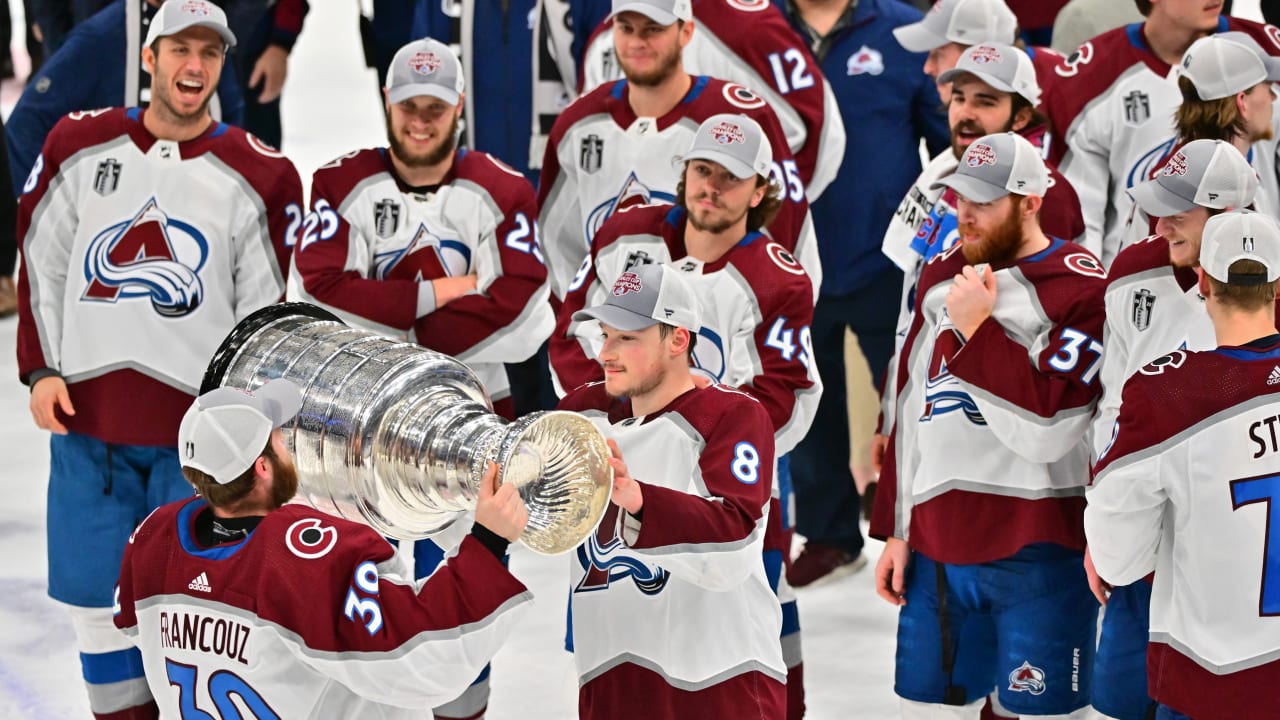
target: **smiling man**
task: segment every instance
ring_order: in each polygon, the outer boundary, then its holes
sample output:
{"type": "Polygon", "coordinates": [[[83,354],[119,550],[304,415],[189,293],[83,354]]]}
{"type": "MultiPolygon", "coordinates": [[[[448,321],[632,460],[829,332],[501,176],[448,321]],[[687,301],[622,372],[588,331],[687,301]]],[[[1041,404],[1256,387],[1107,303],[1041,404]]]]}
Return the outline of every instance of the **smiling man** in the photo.
{"type": "Polygon", "coordinates": [[[955,173],[935,183],[956,191],[959,242],[924,266],[917,292],[918,305],[894,375],[897,403],[869,532],[887,543],[875,571],[878,593],[900,609],[895,686],[905,719],[976,717],[993,685],[1003,707],[1021,716],[1087,717],[1097,606],[1089,591],[1082,565],[1084,489],[1089,477],[1084,438],[1097,396],[1105,275],[1097,258],[1075,244],[1045,234],[1037,220],[1049,178],[1037,149],[1018,134],[1004,133],[977,138],[967,149],[955,173]]]}
{"type": "Polygon", "coordinates": [[[291,162],[256,138],[213,120],[208,107],[234,41],[221,9],[203,0],[164,3],[152,22],[140,60],[151,75],[151,107],[74,112],[56,125],[23,188],[17,229],[23,260],[19,283],[18,359],[20,379],[31,386],[31,412],[38,426],[52,432],[48,506],[50,596],[71,606],[91,708],[100,718],[153,718],[155,711],[133,647],[111,627],[112,588],[128,535],[157,505],[191,494],[179,469],[176,440],[178,422],[200,385],[203,369],[220,341],[241,318],[282,298],[290,244],[290,220],[301,218],[302,187],[291,162]]]}

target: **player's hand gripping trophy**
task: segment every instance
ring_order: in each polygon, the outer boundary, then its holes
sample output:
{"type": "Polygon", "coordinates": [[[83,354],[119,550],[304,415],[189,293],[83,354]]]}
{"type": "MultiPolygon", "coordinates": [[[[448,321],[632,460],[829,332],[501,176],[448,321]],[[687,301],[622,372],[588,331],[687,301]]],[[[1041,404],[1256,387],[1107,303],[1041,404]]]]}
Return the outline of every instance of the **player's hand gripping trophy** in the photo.
{"type": "Polygon", "coordinates": [[[348,326],[327,312],[301,302],[266,307],[242,321],[223,342],[207,369],[201,393],[222,385],[252,390],[275,377],[289,378],[303,390],[303,407],[293,422],[283,428],[294,455],[299,481],[299,497],[318,509],[368,524],[382,534],[404,540],[420,539],[444,530],[474,506],[488,461],[499,464],[501,483],[515,485],[529,511],[529,522],[520,541],[537,552],[554,555],[576,547],[595,527],[609,501],[612,477],[606,440],[588,420],[570,412],[536,412],[510,423],[493,413],[484,389],[466,365],[446,355],[348,326]]]}

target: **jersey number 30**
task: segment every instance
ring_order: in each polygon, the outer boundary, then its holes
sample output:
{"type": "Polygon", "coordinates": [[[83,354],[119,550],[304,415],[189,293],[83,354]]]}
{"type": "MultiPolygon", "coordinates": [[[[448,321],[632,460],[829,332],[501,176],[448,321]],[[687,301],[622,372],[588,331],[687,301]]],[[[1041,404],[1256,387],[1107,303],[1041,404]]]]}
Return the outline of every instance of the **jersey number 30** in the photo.
{"type": "Polygon", "coordinates": [[[280,717],[246,681],[230,671],[219,670],[209,675],[208,690],[217,714],[199,709],[196,705],[196,684],[198,680],[198,668],[166,659],[166,673],[170,683],[178,688],[180,717],[184,720],[279,720],[280,717]],[[232,699],[232,695],[238,697],[241,704],[251,712],[247,717],[241,713],[239,707],[232,699]]]}

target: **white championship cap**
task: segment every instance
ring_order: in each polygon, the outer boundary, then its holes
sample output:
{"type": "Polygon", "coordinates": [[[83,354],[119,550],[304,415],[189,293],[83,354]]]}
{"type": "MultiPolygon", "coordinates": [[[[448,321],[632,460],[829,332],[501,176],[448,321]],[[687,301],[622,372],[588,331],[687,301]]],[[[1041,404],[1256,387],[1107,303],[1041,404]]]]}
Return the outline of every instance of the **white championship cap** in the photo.
{"type": "Polygon", "coordinates": [[[1010,194],[1043,196],[1048,188],[1048,172],[1038,150],[1029,141],[1015,133],[1009,132],[984,136],[971,143],[966,150],[953,174],[932,183],[931,188],[949,187],[969,200],[981,203],[991,202],[1010,194]]]}
{"type": "Polygon", "coordinates": [[[464,78],[458,58],[448,46],[430,37],[406,44],[396,52],[387,74],[385,86],[389,103],[399,103],[410,98],[424,95],[438,98],[451,105],[457,105],[461,94],[464,90],[464,78]]]}
{"type": "Polygon", "coordinates": [[[1202,139],[1189,142],[1172,155],[1155,178],[1136,185],[1127,191],[1140,209],[1153,218],[1167,217],[1188,211],[1198,206],[1215,209],[1242,208],[1251,204],[1259,186],[1258,176],[1244,156],[1231,144],[1221,140],[1202,139]]]}
{"type": "Polygon", "coordinates": [[[1200,38],[1189,47],[1182,59],[1182,74],[1192,82],[1200,99],[1206,101],[1228,97],[1248,89],[1264,81],[1280,82],[1280,58],[1272,57],[1249,35],[1243,32],[1235,31],[1200,38]]]}
{"type": "Polygon", "coordinates": [[[688,150],[679,159],[684,162],[696,159],[708,160],[720,164],[739,179],[746,179],[756,175],[769,176],[773,161],[771,145],[762,128],[756,121],[744,115],[724,113],[711,116],[701,123],[688,150]]]}
{"type": "Polygon", "coordinates": [[[204,0],[169,0],[160,5],[150,23],[144,47],[151,47],[159,38],[174,35],[192,27],[205,27],[216,31],[228,48],[236,46],[236,38],[229,28],[226,14],[220,7],[204,0]]]}
{"type": "Polygon", "coordinates": [[[968,46],[987,42],[1005,44],[1011,44],[1016,40],[1017,22],[1016,17],[1003,0],[942,0],[933,6],[921,21],[896,28],[891,32],[905,49],[912,52],[927,52],[951,42],[968,46]]]}
{"type": "Polygon", "coordinates": [[[687,21],[692,18],[691,0],[612,0],[611,7],[611,18],[623,12],[637,12],[664,26],[668,26],[680,20],[687,21]]]}
{"type": "Polygon", "coordinates": [[[957,75],[971,74],[998,91],[1020,95],[1034,107],[1038,105],[1041,94],[1032,60],[1025,52],[1013,46],[990,43],[983,43],[966,49],[954,68],[942,73],[937,79],[938,83],[953,82],[957,75]]]}
{"type": "Polygon", "coordinates": [[[697,333],[701,328],[699,303],[691,288],[678,271],[661,264],[644,264],[626,271],[616,280],[609,295],[603,304],[573,313],[572,320],[580,322],[593,319],[622,331],[640,331],[661,322],[697,333]]]}
{"type": "Polygon", "coordinates": [[[287,379],[273,379],[252,392],[226,387],[216,389],[197,397],[182,419],[178,434],[178,445],[181,465],[204,472],[221,484],[232,482],[250,468],[263,451],[273,431],[293,419],[301,408],[302,400],[298,387],[287,379]]]}
{"type": "Polygon", "coordinates": [[[1233,285],[1259,285],[1277,281],[1280,277],[1280,226],[1274,218],[1251,210],[1236,210],[1211,217],[1205,225],[1201,242],[1200,263],[1203,270],[1212,278],[1233,285]],[[1238,260],[1254,260],[1265,267],[1265,275],[1243,275],[1230,272],[1230,266],[1238,260]]]}

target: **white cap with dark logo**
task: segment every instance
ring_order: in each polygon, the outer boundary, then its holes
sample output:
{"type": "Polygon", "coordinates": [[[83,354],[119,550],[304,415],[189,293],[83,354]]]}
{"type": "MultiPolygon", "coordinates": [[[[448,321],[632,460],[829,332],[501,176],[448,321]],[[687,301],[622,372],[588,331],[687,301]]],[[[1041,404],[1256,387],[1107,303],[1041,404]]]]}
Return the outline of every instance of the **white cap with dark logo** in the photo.
{"type": "Polygon", "coordinates": [[[252,392],[226,387],[216,389],[197,397],[182,419],[178,434],[179,463],[205,473],[221,484],[232,482],[250,468],[263,451],[273,431],[287,423],[296,416],[302,405],[301,393],[293,382],[283,379],[273,379],[252,392]]]}
{"type": "Polygon", "coordinates": [[[457,105],[464,88],[464,78],[458,58],[448,46],[430,37],[406,44],[396,52],[388,72],[385,85],[388,102],[394,104],[418,96],[428,96],[435,97],[450,105],[457,105]]]}
{"type": "Polygon", "coordinates": [[[1202,268],[1211,278],[1234,285],[1259,285],[1280,280],[1280,224],[1270,216],[1250,210],[1236,210],[1211,217],[1205,225],[1201,241],[1200,262],[1202,268]],[[1230,273],[1230,266],[1240,260],[1252,260],[1264,265],[1265,275],[1230,273]]]}
{"type": "Polygon", "coordinates": [[[174,35],[192,27],[205,27],[215,31],[221,37],[227,48],[235,47],[236,38],[229,28],[226,14],[221,8],[206,0],[169,0],[160,5],[151,21],[145,41],[145,47],[151,47],[159,38],[174,35]]]}
{"type": "Polygon", "coordinates": [[[912,52],[927,52],[952,42],[968,46],[986,42],[1010,44],[1016,40],[1017,18],[1002,0],[941,0],[918,22],[898,27],[893,30],[894,36],[905,49],[912,52]]]}
{"type": "Polygon", "coordinates": [[[1032,60],[1025,52],[1013,46],[990,43],[983,43],[966,49],[954,68],[942,73],[936,81],[940,83],[953,82],[958,75],[971,74],[998,91],[1020,95],[1034,107],[1039,104],[1041,94],[1032,60]]]}
{"type": "Polygon", "coordinates": [[[984,136],[973,142],[966,150],[953,174],[932,183],[931,189],[950,187],[968,200],[981,203],[991,202],[1010,194],[1043,196],[1048,188],[1048,172],[1038,149],[1020,135],[1011,132],[984,136]]]}
{"type": "Polygon", "coordinates": [[[1182,74],[1192,81],[1200,99],[1206,101],[1224,98],[1246,90],[1265,81],[1275,82],[1280,81],[1280,58],[1274,57],[1261,47],[1255,39],[1246,33],[1235,31],[1204,37],[1194,42],[1182,58],[1182,74]]]}
{"type": "Polygon", "coordinates": [[[603,304],[573,313],[572,319],[579,322],[594,319],[607,326],[629,332],[640,331],[659,323],[682,327],[694,333],[701,329],[699,303],[691,288],[679,272],[663,264],[644,264],[625,271],[614,283],[609,295],[603,304]]]}
{"type": "Polygon", "coordinates": [[[668,26],[680,20],[687,21],[692,18],[691,0],[612,0],[611,9],[611,18],[623,12],[634,12],[639,13],[664,26],[668,26]]]}
{"type": "Polygon", "coordinates": [[[689,149],[679,160],[686,162],[699,159],[717,162],[739,179],[746,179],[756,175],[769,176],[773,161],[771,145],[762,128],[756,121],[744,115],[724,113],[711,116],[702,122],[689,149]]]}
{"type": "Polygon", "coordinates": [[[1251,204],[1259,187],[1259,177],[1244,156],[1231,144],[1221,140],[1200,139],[1190,142],[1173,154],[1155,178],[1136,185],[1127,191],[1141,210],[1154,218],[1173,216],[1193,209],[1198,206],[1215,209],[1241,208],[1251,204]]]}

